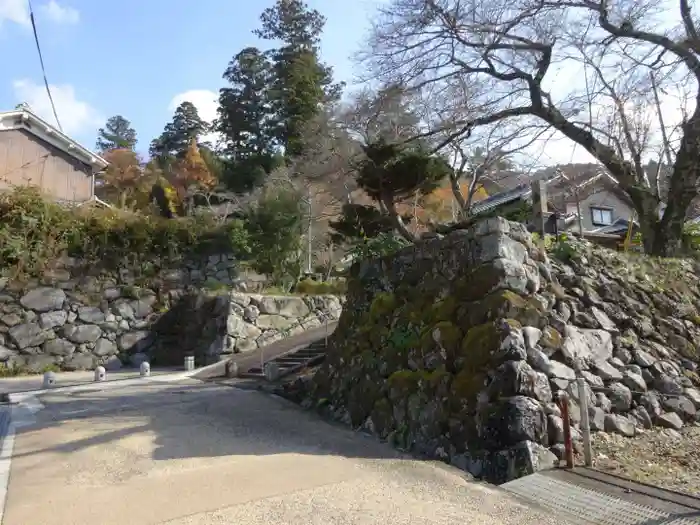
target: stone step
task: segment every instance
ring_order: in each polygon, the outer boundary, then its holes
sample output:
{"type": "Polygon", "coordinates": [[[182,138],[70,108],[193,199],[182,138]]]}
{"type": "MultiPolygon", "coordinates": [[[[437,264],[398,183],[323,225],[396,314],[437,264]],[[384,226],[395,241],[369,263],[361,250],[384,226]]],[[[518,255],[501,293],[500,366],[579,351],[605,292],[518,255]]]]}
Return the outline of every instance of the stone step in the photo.
{"type": "MultiPolygon", "coordinates": [[[[285,355],[271,359],[264,364],[275,363],[279,368],[279,378],[309,366],[314,366],[321,363],[325,358],[326,353],[324,341],[313,343],[313,344],[307,347],[285,355]]],[[[263,370],[260,366],[250,367],[247,372],[244,373],[239,377],[248,378],[265,379],[263,370]]]]}

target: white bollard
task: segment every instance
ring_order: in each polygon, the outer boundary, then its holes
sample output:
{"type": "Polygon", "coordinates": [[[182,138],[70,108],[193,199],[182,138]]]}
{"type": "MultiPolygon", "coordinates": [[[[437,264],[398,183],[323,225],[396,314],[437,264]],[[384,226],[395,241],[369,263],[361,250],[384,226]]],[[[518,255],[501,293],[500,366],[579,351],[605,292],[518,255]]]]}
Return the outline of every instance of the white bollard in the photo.
{"type": "Polygon", "coordinates": [[[194,366],[194,356],[186,356],[184,359],[184,366],[186,371],[193,371],[195,367],[194,366]]]}
{"type": "Polygon", "coordinates": [[[239,375],[239,367],[237,363],[232,361],[228,361],[225,366],[226,376],[228,378],[237,378],[239,375]]]}
{"type": "Polygon", "coordinates": [[[56,382],[56,377],[55,373],[51,371],[48,371],[44,373],[43,378],[43,388],[51,388],[55,386],[56,382]]]}
{"type": "Polygon", "coordinates": [[[141,363],[140,368],[140,376],[143,377],[149,377],[151,373],[150,364],[145,361],[141,363]]]}
{"type": "Polygon", "coordinates": [[[94,374],[94,381],[96,382],[100,382],[105,381],[106,377],[106,371],[104,367],[103,366],[99,366],[95,369],[94,374]]]}

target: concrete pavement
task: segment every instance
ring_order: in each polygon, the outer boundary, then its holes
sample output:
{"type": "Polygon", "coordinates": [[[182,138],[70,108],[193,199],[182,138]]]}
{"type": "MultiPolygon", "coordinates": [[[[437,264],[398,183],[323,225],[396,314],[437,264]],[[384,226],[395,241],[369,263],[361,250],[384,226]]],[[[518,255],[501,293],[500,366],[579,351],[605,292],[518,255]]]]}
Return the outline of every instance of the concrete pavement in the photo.
{"type": "Polygon", "coordinates": [[[435,463],[407,459],[374,439],[325,422],[287,402],[262,393],[188,380],[161,382],[69,392],[50,392],[36,399],[29,397],[12,409],[15,426],[14,446],[3,445],[3,467],[7,467],[8,448],[13,448],[3,525],[51,524],[56,525],[130,525],[299,524],[394,524],[565,525],[561,519],[526,506],[500,490],[465,480],[457,470],[435,463]]]}

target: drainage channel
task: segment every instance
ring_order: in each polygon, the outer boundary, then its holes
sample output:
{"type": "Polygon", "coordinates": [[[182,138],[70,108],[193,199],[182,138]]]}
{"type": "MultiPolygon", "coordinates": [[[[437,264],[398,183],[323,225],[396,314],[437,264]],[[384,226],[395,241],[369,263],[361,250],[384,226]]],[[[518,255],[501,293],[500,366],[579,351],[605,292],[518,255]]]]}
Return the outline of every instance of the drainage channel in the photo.
{"type": "Polygon", "coordinates": [[[504,484],[501,488],[525,500],[546,508],[575,523],[596,525],[700,525],[700,499],[661,489],[637,484],[629,480],[610,479],[602,473],[586,469],[562,470],[555,469],[526,476],[504,484]]]}

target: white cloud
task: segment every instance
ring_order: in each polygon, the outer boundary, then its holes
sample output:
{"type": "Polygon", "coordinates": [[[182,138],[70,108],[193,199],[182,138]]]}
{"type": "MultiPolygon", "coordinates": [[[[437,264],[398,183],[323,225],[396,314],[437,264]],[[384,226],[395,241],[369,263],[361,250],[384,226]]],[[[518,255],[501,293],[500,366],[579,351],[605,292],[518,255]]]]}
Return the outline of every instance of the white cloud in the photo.
{"type": "Polygon", "coordinates": [[[49,0],[49,2],[41,6],[42,12],[46,15],[48,19],[57,24],[64,25],[76,25],[80,20],[80,14],[78,10],[72,7],[60,5],[56,0],[49,0]]]}
{"type": "MultiPolygon", "coordinates": [[[[207,122],[211,124],[217,116],[218,102],[218,93],[211,90],[202,89],[198,90],[191,90],[175,95],[169,105],[167,110],[174,112],[177,107],[185,101],[190,102],[197,108],[200,117],[207,122]]],[[[220,139],[219,133],[210,133],[202,137],[201,140],[216,145],[220,139]]]]}
{"type": "MultiPolygon", "coordinates": [[[[76,135],[86,132],[90,132],[102,124],[104,119],[97,110],[87,103],[76,98],[75,90],[72,85],[64,84],[62,85],[50,85],[51,93],[56,106],[56,110],[64,132],[69,135],[76,135]]],[[[51,104],[44,86],[27,79],[13,81],[14,92],[18,103],[25,102],[31,107],[32,111],[53,125],[56,124],[51,104]]]]}
{"type": "Polygon", "coordinates": [[[0,27],[5,22],[10,22],[24,26],[29,26],[30,22],[28,6],[26,0],[0,0],[0,27]]]}

